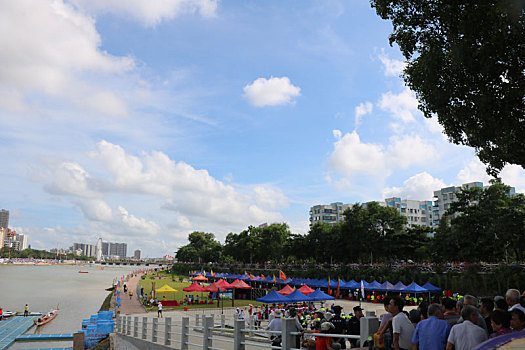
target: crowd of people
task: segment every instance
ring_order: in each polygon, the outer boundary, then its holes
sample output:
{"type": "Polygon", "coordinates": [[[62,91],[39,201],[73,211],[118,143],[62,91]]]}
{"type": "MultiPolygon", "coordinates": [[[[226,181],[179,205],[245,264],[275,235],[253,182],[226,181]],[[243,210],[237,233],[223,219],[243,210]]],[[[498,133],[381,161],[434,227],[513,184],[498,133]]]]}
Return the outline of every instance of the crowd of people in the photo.
{"type": "MultiPolygon", "coordinates": [[[[472,350],[488,339],[515,332],[525,332],[525,298],[517,289],[509,289],[504,296],[479,299],[471,295],[465,295],[457,300],[447,297],[431,304],[424,302],[408,312],[404,308],[407,302],[399,296],[387,296],[382,299],[385,311],[381,316],[379,329],[372,339],[376,349],[415,350],[419,349],[440,350],[472,350]]],[[[357,340],[346,337],[338,337],[338,335],[360,335],[360,320],[363,315],[363,309],[359,306],[353,307],[353,313],[345,314],[341,306],[333,304],[327,308],[323,303],[318,310],[310,303],[285,307],[279,306],[254,309],[253,314],[256,320],[267,317],[270,321],[266,329],[273,331],[272,340],[275,345],[281,343],[282,316],[296,319],[294,331],[302,333],[297,338],[296,348],[323,350],[334,350],[350,348],[358,346],[357,340]]]]}

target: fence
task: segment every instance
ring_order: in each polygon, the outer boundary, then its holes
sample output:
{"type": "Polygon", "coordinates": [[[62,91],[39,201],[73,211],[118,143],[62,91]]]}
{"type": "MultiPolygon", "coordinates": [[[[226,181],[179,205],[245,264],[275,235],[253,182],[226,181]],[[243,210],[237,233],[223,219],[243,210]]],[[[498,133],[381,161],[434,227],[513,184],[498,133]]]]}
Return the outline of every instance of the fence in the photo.
{"type": "MultiPolygon", "coordinates": [[[[134,316],[118,316],[116,320],[116,332],[124,335],[183,350],[190,349],[217,350],[228,349],[241,350],[257,348],[276,349],[297,350],[297,337],[301,337],[302,333],[298,331],[295,320],[291,318],[282,318],[282,331],[271,331],[256,328],[253,318],[249,316],[246,320],[232,319],[233,324],[227,324],[226,316],[222,315],[216,325],[214,315],[209,316],[196,314],[194,323],[190,326],[190,317],[186,316],[176,321],[170,317],[160,318],[153,318],[134,316]],[[280,346],[271,345],[270,337],[280,337],[281,341],[280,346]]],[[[373,312],[367,312],[367,316],[360,319],[360,335],[325,334],[321,333],[307,333],[307,337],[326,337],[351,339],[356,340],[363,344],[378,329],[379,321],[373,312]]]]}

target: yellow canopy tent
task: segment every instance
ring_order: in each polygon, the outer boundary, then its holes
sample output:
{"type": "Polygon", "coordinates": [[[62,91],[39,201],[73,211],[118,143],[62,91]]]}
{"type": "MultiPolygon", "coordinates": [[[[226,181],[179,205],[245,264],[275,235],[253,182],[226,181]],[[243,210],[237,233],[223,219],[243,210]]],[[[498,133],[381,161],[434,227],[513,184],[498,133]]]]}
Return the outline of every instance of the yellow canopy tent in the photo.
{"type": "Polygon", "coordinates": [[[179,291],[175,289],[166,284],[160,288],[156,289],[155,290],[156,293],[176,293],[179,291]]]}

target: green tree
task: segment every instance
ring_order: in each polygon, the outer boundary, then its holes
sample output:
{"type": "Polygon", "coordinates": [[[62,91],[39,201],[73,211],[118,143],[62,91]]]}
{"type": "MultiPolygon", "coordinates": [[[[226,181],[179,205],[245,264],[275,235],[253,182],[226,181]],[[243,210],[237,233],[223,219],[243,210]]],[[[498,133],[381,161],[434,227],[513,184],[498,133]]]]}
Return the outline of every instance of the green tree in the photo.
{"type": "Polygon", "coordinates": [[[481,160],[489,166],[488,171],[495,176],[507,162],[525,167],[525,123],[523,119],[525,112],[525,27],[525,0],[467,1],[406,0],[370,0],[380,18],[392,20],[393,32],[390,36],[390,44],[397,43],[407,61],[403,76],[406,83],[418,95],[419,107],[427,118],[436,117],[451,141],[473,147],[481,160]]]}
{"type": "Polygon", "coordinates": [[[189,244],[178,249],[176,255],[177,260],[191,262],[215,262],[219,260],[222,252],[222,247],[220,243],[216,241],[213,233],[193,232],[188,235],[189,244]]]}

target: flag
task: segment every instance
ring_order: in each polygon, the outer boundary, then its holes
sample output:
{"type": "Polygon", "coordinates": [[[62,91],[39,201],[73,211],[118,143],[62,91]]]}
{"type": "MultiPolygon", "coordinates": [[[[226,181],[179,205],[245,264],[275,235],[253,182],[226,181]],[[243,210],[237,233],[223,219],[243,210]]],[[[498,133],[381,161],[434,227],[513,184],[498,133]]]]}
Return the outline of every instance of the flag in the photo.
{"type": "Polygon", "coordinates": [[[276,280],[275,275],[273,275],[273,281],[275,284],[276,280]]]}
{"type": "Polygon", "coordinates": [[[364,282],[365,281],[361,280],[361,293],[363,298],[365,297],[365,293],[364,282]]]}
{"type": "Polygon", "coordinates": [[[328,294],[331,295],[332,295],[332,293],[330,283],[330,275],[328,278],[328,294]]]}
{"type": "Polygon", "coordinates": [[[336,296],[334,297],[339,298],[340,290],[340,279],[338,279],[337,287],[336,296]]]}
{"type": "Polygon", "coordinates": [[[211,276],[214,277],[215,277],[212,269],[211,271],[211,276]]]}
{"type": "Polygon", "coordinates": [[[265,278],[265,277],[262,273],[261,275],[261,279],[264,280],[265,278]]]}
{"type": "Polygon", "coordinates": [[[250,278],[251,280],[255,280],[255,278],[253,274],[250,274],[250,278]]]}
{"type": "Polygon", "coordinates": [[[285,273],[281,270],[279,270],[279,278],[283,280],[286,280],[287,279],[285,273]]]}

